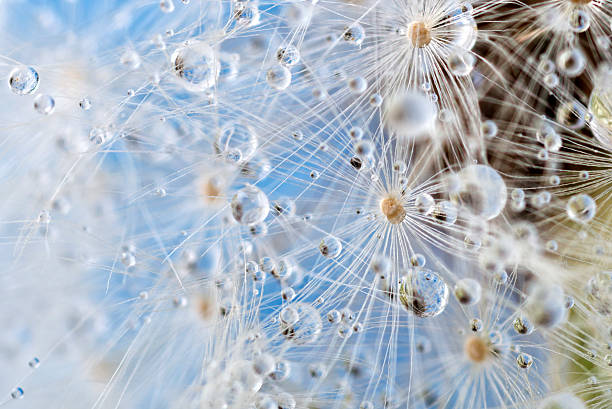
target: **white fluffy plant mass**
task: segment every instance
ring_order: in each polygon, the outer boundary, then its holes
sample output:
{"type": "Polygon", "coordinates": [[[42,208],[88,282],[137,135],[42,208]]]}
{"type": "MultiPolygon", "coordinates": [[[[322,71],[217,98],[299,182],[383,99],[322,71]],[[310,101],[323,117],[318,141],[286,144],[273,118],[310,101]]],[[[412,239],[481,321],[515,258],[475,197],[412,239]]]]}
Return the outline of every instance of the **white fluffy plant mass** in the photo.
{"type": "Polygon", "coordinates": [[[6,85],[0,88],[0,380],[0,408],[183,409],[609,409],[612,403],[612,3],[606,0],[130,0],[6,0],[0,3],[0,68],[6,85]]]}

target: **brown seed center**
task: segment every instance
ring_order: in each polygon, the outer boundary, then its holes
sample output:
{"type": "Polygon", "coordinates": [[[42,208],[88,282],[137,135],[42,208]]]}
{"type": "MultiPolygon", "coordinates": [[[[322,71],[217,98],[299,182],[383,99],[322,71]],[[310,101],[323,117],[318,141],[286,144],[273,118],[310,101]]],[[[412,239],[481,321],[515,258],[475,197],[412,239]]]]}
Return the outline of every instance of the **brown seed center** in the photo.
{"type": "Polygon", "coordinates": [[[197,301],[197,310],[200,316],[205,320],[210,320],[215,317],[218,310],[218,307],[213,296],[207,295],[209,296],[204,296],[200,297],[197,301]]]}
{"type": "Polygon", "coordinates": [[[413,47],[422,48],[429,44],[431,40],[431,33],[430,29],[426,26],[424,22],[420,21],[416,21],[409,24],[407,33],[410,41],[413,47]]]}
{"type": "Polygon", "coordinates": [[[219,201],[220,197],[222,193],[221,189],[220,184],[215,178],[209,178],[204,180],[201,184],[200,190],[204,200],[209,203],[213,203],[219,201]]]}
{"type": "Polygon", "coordinates": [[[381,201],[380,207],[382,212],[387,219],[391,224],[397,224],[401,223],[404,219],[406,215],[406,211],[402,205],[399,199],[395,197],[387,197],[381,201]]]}
{"type": "Polygon", "coordinates": [[[489,354],[489,346],[485,340],[480,337],[476,336],[472,336],[466,340],[464,347],[465,352],[467,356],[471,361],[476,363],[480,363],[486,360],[489,354]]]}
{"type": "Polygon", "coordinates": [[[579,5],[585,5],[591,3],[592,0],[569,0],[571,3],[579,5]]]}

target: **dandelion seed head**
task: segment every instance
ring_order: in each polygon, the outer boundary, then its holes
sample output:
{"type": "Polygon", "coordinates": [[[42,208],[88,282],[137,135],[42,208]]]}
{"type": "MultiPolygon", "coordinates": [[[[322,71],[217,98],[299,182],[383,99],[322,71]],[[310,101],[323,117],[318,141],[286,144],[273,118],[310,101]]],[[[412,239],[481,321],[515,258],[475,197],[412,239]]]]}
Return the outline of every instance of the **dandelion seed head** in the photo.
{"type": "Polygon", "coordinates": [[[388,222],[395,225],[401,223],[405,218],[407,213],[399,197],[395,196],[390,196],[381,200],[380,204],[380,208],[382,213],[386,218],[388,222]]]}
{"type": "Polygon", "coordinates": [[[409,24],[407,30],[407,35],[409,40],[413,47],[417,47],[421,48],[426,46],[430,43],[431,39],[431,31],[426,25],[423,21],[414,21],[409,24]]]}
{"type": "Polygon", "coordinates": [[[471,362],[476,363],[483,363],[489,358],[491,353],[489,344],[487,339],[479,336],[471,336],[466,339],[464,346],[466,356],[471,362]]]}

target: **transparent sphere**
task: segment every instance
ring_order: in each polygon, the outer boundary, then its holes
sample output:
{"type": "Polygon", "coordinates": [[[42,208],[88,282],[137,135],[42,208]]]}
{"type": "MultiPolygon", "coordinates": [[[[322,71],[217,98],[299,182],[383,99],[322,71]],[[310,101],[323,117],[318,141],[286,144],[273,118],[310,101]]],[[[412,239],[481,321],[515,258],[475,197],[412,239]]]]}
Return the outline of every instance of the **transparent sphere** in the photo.
{"type": "Polygon", "coordinates": [[[461,304],[468,305],[473,305],[479,302],[481,298],[482,293],[482,289],[480,283],[474,279],[468,278],[464,278],[457,282],[455,286],[454,293],[457,299],[461,304]]]}
{"type": "Polygon", "coordinates": [[[292,306],[287,306],[282,309],[279,315],[280,321],[283,325],[288,326],[290,326],[296,323],[299,319],[299,314],[297,310],[292,306]]]}
{"type": "Polygon", "coordinates": [[[193,92],[200,92],[214,87],[217,83],[220,74],[221,64],[214,51],[207,43],[200,42],[186,45],[175,50],[171,57],[171,64],[174,74],[179,78],[186,89],[193,92]]]}
{"type": "Polygon", "coordinates": [[[224,126],[217,134],[215,139],[214,146],[216,153],[226,157],[230,154],[235,153],[238,157],[237,162],[244,162],[250,160],[254,155],[258,146],[258,137],[253,128],[247,125],[240,123],[229,123],[224,126]]]}
{"type": "Polygon", "coordinates": [[[382,105],[383,101],[383,97],[379,94],[374,94],[370,97],[369,102],[372,107],[379,107],[382,105]]]}
{"type": "Polygon", "coordinates": [[[258,188],[252,185],[248,185],[236,192],[231,202],[232,215],[237,222],[244,225],[250,225],[260,223],[268,216],[269,210],[269,202],[267,196],[258,188]]]}
{"type": "Polygon", "coordinates": [[[435,204],[434,198],[429,194],[425,193],[421,193],[416,196],[415,202],[415,207],[418,213],[425,215],[429,215],[433,211],[435,204]]]}
{"type": "Polygon", "coordinates": [[[349,131],[349,136],[354,140],[359,140],[363,138],[364,134],[364,132],[362,128],[357,126],[353,126],[349,131]]]}
{"type": "Polygon", "coordinates": [[[432,127],[436,119],[437,113],[437,109],[435,105],[427,95],[416,92],[408,92],[400,97],[391,98],[387,106],[388,121],[391,128],[401,136],[408,137],[415,137],[423,134],[432,127]]]}
{"type": "Polygon", "coordinates": [[[582,400],[570,393],[564,392],[563,393],[559,393],[549,396],[539,403],[536,409],[586,409],[586,407],[582,400]]]}
{"type": "Polygon", "coordinates": [[[82,110],[86,111],[90,109],[91,107],[91,102],[88,98],[84,98],[79,101],[79,106],[82,110]]]}
{"type": "Polygon", "coordinates": [[[335,310],[332,310],[327,313],[327,318],[328,322],[332,323],[332,324],[340,322],[341,317],[341,313],[337,310],[333,309],[335,310]]]}
{"type": "Polygon", "coordinates": [[[347,42],[351,43],[357,46],[361,46],[365,38],[365,31],[363,27],[359,24],[355,24],[350,27],[345,27],[343,34],[343,40],[347,42]]]}
{"type": "Polygon", "coordinates": [[[588,13],[584,10],[579,8],[576,8],[571,12],[569,20],[572,31],[577,32],[575,33],[580,33],[584,32],[588,30],[590,26],[590,17],[588,13]]]}
{"type": "Polygon", "coordinates": [[[289,362],[284,360],[279,360],[281,361],[276,362],[275,370],[268,376],[273,379],[279,381],[285,380],[290,374],[291,372],[291,367],[289,362]]]}
{"type": "Polygon", "coordinates": [[[25,95],[33,93],[38,88],[39,82],[39,77],[38,73],[34,68],[25,66],[14,68],[11,72],[8,79],[8,85],[12,92],[18,95],[25,95]]]}
{"type": "Polygon", "coordinates": [[[349,79],[348,84],[349,89],[352,93],[356,94],[360,94],[366,91],[368,85],[366,80],[362,77],[357,77],[349,79]]]}
{"type": "Polygon", "coordinates": [[[469,76],[473,69],[476,61],[474,56],[469,52],[458,51],[451,54],[448,58],[448,65],[452,73],[457,76],[469,76]]]}
{"type": "Polygon", "coordinates": [[[273,356],[267,353],[262,353],[253,360],[253,368],[255,372],[259,375],[263,376],[267,376],[273,372],[275,368],[276,362],[273,356]]]}
{"type": "Polygon", "coordinates": [[[265,156],[254,154],[256,156],[250,157],[247,151],[247,154],[242,156],[241,168],[240,169],[241,175],[248,178],[259,179],[263,178],[268,175],[272,168],[269,160],[265,156]]]}
{"type": "Polygon", "coordinates": [[[251,27],[255,26],[260,23],[261,14],[257,5],[249,4],[244,1],[238,0],[233,2],[233,21],[237,27],[251,27]]]}
{"type": "Polygon", "coordinates": [[[566,300],[562,288],[557,285],[550,285],[536,282],[530,290],[528,299],[525,308],[528,317],[536,326],[540,326],[550,328],[557,326],[565,320],[567,311],[565,307],[566,300]]]}
{"type": "Polygon", "coordinates": [[[432,126],[435,121],[437,115],[437,111],[436,107],[429,97],[423,93],[413,92],[408,92],[403,95],[391,99],[387,107],[389,124],[400,136],[417,136],[422,134],[432,126]]]}
{"type": "Polygon", "coordinates": [[[562,140],[561,136],[557,133],[553,131],[552,132],[548,132],[544,137],[544,138],[543,142],[546,149],[551,152],[556,152],[560,150],[562,146],[562,140]]]}
{"type": "Polygon", "coordinates": [[[292,77],[291,71],[286,67],[282,65],[278,65],[271,68],[267,71],[266,78],[268,85],[273,88],[277,90],[284,90],[288,88],[291,83],[292,77]]]}
{"type": "Polygon", "coordinates": [[[484,137],[488,139],[490,139],[496,136],[498,131],[498,129],[497,125],[494,121],[490,120],[486,120],[482,122],[481,127],[481,131],[484,137]]]}
{"type": "Polygon", "coordinates": [[[319,251],[323,256],[331,259],[336,258],[341,254],[342,248],[342,244],[340,240],[333,236],[329,235],[322,239],[319,245],[319,251]]]}
{"type": "Polygon", "coordinates": [[[160,3],[160,8],[162,12],[167,13],[171,13],[175,10],[175,6],[174,5],[173,0],[161,0],[160,3]]]}
{"type": "Polygon", "coordinates": [[[557,65],[559,69],[560,73],[564,75],[569,78],[573,78],[579,76],[584,70],[586,66],[586,58],[583,52],[578,48],[568,48],[563,50],[558,54],[557,59],[557,65]]]}
{"type": "Polygon", "coordinates": [[[478,33],[476,21],[469,10],[464,10],[460,6],[447,16],[447,22],[444,31],[445,35],[448,36],[448,42],[459,47],[459,49],[467,50],[471,50],[474,46],[476,42],[478,33]]]}
{"type": "Polygon", "coordinates": [[[585,126],[586,114],[586,109],[581,104],[576,101],[571,101],[563,104],[558,107],[556,114],[556,118],[558,122],[567,127],[571,129],[576,130],[583,128],[585,126]]]}
{"type": "Polygon", "coordinates": [[[578,194],[571,197],[568,201],[566,208],[567,214],[570,219],[576,222],[584,223],[588,222],[593,219],[596,213],[596,203],[589,195],[585,194],[578,194]]]}
{"type": "Polygon", "coordinates": [[[293,216],[295,215],[296,207],[295,201],[289,197],[283,197],[273,202],[272,207],[276,215],[283,215],[287,217],[293,216]]]}
{"type": "Polygon", "coordinates": [[[505,206],[507,198],[507,191],[505,183],[501,177],[493,168],[483,165],[471,165],[459,171],[458,176],[459,185],[458,189],[450,194],[451,200],[474,216],[490,220],[498,216],[505,206]]]}
{"type": "Polygon", "coordinates": [[[513,326],[515,330],[518,334],[525,335],[531,334],[533,332],[534,328],[533,324],[529,320],[528,318],[522,316],[518,316],[513,322],[513,326]]]}
{"type": "Polygon", "coordinates": [[[424,318],[437,316],[444,310],[448,303],[449,291],[448,287],[444,281],[437,274],[430,270],[424,269],[412,269],[402,279],[399,290],[400,300],[405,307],[416,315],[424,318]]]}
{"type": "Polygon", "coordinates": [[[287,45],[289,46],[278,48],[276,55],[277,61],[282,65],[288,67],[293,66],[299,63],[300,59],[300,54],[297,48],[292,45],[287,45]]]}
{"type": "Polygon", "coordinates": [[[440,224],[444,226],[450,226],[454,224],[457,220],[458,215],[458,211],[456,207],[452,202],[448,201],[442,201],[435,206],[431,214],[435,221],[440,224]]]}
{"type": "Polygon", "coordinates": [[[12,399],[21,399],[23,398],[25,393],[24,392],[23,388],[19,387],[17,387],[12,390],[10,395],[12,399]]]}
{"type": "Polygon", "coordinates": [[[89,140],[94,143],[100,145],[98,144],[103,144],[109,137],[110,136],[106,129],[101,128],[97,127],[95,127],[90,130],[89,136],[89,140]]]}
{"type": "Polygon", "coordinates": [[[532,366],[533,362],[533,357],[530,355],[526,353],[521,353],[517,355],[516,361],[518,366],[523,369],[526,369],[532,366]]]}
{"type": "Polygon", "coordinates": [[[370,140],[365,139],[358,141],[355,145],[355,152],[358,156],[363,157],[373,156],[374,153],[376,148],[375,147],[374,143],[370,140]]]}
{"type": "Polygon", "coordinates": [[[380,254],[373,256],[370,263],[370,267],[373,272],[378,275],[385,276],[389,274],[391,270],[391,264],[392,266],[391,260],[387,256],[380,254]]]}
{"type": "Polygon", "coordinates": [[[39,113],[43,115],[48,115],[52,114],[55,108],[55,102],[54,98],[48,95],[44,94],[38,94],[34,99],[34,109],[39,113]]]}
{"type": "Polygon", "coordinates": [[[141,59],[139,54],[135,50],[131,49],[126,49],[120,58],[120,63],[125,66],[130,70],[135,70],[139,68],[141,64],[141,59]]]}
{"type": "Polygon", "coordinates": [[[316,340],[320,335],[322,328],[322,321],[319,313],[315,308],[308,304],[300,302],[287,307],[281,311],[280,324],[282,334],[289,340],[299,345],[310,343],[316,340]],[[293,309],[288,320],[283,315],[283,311],[288,308],[293,309]]]}

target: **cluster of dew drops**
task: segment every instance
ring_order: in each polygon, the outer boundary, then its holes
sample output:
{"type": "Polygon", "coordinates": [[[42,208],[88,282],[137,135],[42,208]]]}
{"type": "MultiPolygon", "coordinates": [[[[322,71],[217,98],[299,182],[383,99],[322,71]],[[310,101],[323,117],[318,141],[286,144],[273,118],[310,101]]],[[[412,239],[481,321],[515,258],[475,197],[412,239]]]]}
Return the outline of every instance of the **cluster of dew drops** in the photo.
{"type": "MultiPolygon", "coordinates": [[[[445,182],[450,191],[448,201],[423,191],[415,193],[409,204],[412,214],[407,214],[407,205],[394,197],[378,200],[377,215],[360,209],[356,212],[398,227],[407,222],[409,216],[431,221],[436,228],[453,228],[459,226],[465,214],[487,221],[499,218],[508,209],[515,214],[530,208],[542,209],[556,199],[546,190],[532,192],[528,186],[510,188],[502,175],[491,166],[473,163],[464,166],[445,182]]],[[[460,277],[452,286],[436,267],[427,265],[428,257],[418,253],[410,255],[410,265],[405,267],[396,286],[388,290],[391,299],[398,302],[407,314],[425,320],[440,316],[454,301],[467,310],[476,306],[488,296],[487,290],[477,278],[460,277]]],[[[282,336],[295,345],[311,344],[322,336],[327,324],[334,327],[334,335],[346,340],[354,334],[365,332],[364,324],[349,307],[320,310],[326,300],[319,298],[313,302],[300,301],[300,289],[284,285],[278,292],[283,304],[273,320],[282,336]]],[[[224,67],[211,44],[200,40],[189,40],[169,53],[170,71],[188,92],[213,95],[224,67]]],[[[232,192],[226,201],[234,221],[254,238],[266,236],[271,213],[274,217],[295,214],[300,199],[271,200],[263,187],[247,184],[232,192]]],[[[509,322],[514,335],[530,335],[538,328],[553,328],[565,320],[574,304],[573,299],[557,287],[535,286],[524,308],[529,314],[518,316],[509,322]]],[[[414,134],[424,133],[442,115],[422,91],[409,91],[394,103],[389,116],[396,129],[414,134]]],[[[218,131],[213,148],[229,164],[243,164],[254,157],[263,141],[250,126],[235,123],[218,131]]],[[[556,61],[542,57],[536,66],[543,76],[543,85],[550,88],[558,87],[561,80],[579,77],[586,70],[587,58],[580,47],[570,46],[557,53],[556,61]]],[[[263,76],[270,89],[280,93],[290,90],[294,80],[304,74],[297,73],[303,58],[295,44],[286,44],[273,51],[273,64],[266,67],[263,76]]],[[[37,92],[42,79],[35,68],[20,64],[12,69],[8,77],[8,88],[18,96],[34,95],[31,108],[43,116],[53,115],[57,105],[53,96],[37,92]]],[[[367,131],[354,125],[348,133],[353,147],[345,159],[350,168],[364,173],[371,171],[371,181],[376,181],[375,172],[379,146],[366,136],[367,131]]],[[[263,376],[278,380],[287,379],[290,363],[263,354],[254,359],[252,368],[237,370],[237,379],[258,391],[263,376]]],[[[244,273],[254,282],[263,283],[269,275],[282,282],[288,278],[294,268],[290,261],[263,256],[257,260],[244,257],[244,273]]],[[[561,215],[579,226],[588,226],[597,216],[597,201],[590,193],[576,192],[565,201],[561,215]]],[[[331,265],[340,262],[351,246],[350,239],[325,232],[310,248],[331,265]]],[[[537,160],[544,161],[563,150],[561,127],[551,125],[552,121],[544,121],[537,129],[537,160]]],[[[594,113],[573,101],[559,106],[555,119],[567,128],[578,130],[593,120],[594,113]]],[[[239,27],[255,26],[261,17],[256,2],[235,0],[233,16],[239,27]]],[[[397,263],[388,256],[377,254],[367,261],[367,269],[381,282],[397,274],[397,263]]],[[[454,76],[469,77],[476,63],[473,52],[449,55],[447,63],[454,76]]],[[[368,30],[359,24],[338,28],[338,39],[362,51],[368,30]]],[[[612,272],[596,274],[589,282],[587,292],[600,298],[611,296],[612,272]]],[[[257,401],[256,408],[296,408],[295,399],[287,393],[257,401]]],[[[591,15],[581,8],[571,15],[569,23],[573,33],[585,33],[591,25],[591,15]]],[[[368,91],[368,82],[362,75],[345,79],[349,94],[359,96],[368,91]]],[[[495,121],[483,119],[480,130],[485,141],[500,137],[500,126],[495,121]]],[[[132,71],[141,67],[142,61],[138,53],[127,51],[120,56],[120,64],[132,71]]],[[[466,353],[473,362],[483,361],[482,345],[470,337],[465,346],[466,353]]],[[[112,137],[106,128],[92,127],[88,139],[95,145],[101,146],[112,137]]],[[[514,360],[519,369],[530,369],[536,358],[517,348],[514,360]]],[[[136,249],[124,245],[119,260],[130,269],[137,264],[136,249]]],[[[509,280],[506,272],[492,260],[484,260],[481,264],[492,265],[496,285],[502,285],[509,280]]],[[[475,251],[491,243],[483,243],[478,235],[465,235],[465,247],[475,251]]],[[[373,93],[368,99],[369,109],[380,109],[385,104],[380,93],[373,93]]],[[[487,335],[486,349],[502,344],[501,333],[492,331],[487,335]]],[[[324,378],[325,365],[317,363],[309,366],[310,377],[317,379],[324,378]]],[[[393,173],[402,175],[411,172],[404,161],[393,163],[393,173]]],[[[162,0],[159,7],[163,13],[174,13],[176,7],[172,0],[162,0]]],[[[323,183],[321,169],[309,172],[310,184],[323,183]]],[[[92,103],[88,96],[74,102],[83,111],[91,110],[92,103]]],[[[483,328],[483,322],[475,317],[470,323],[471,330],[478,334],[483,328]]],[[[18,385],[9,393],[12,399],[24,398],[24,389],[18,385]]],[[[558,241],[551,239],[546,242],[546,250],[554,254],[559,248],[558,241]]],[[[563,182],[557,174],[547,179],[549,186],[558,186],[563,182]]],[[[185,307],[188,299],[179,297],[173,300],[175,307],[185,307]]],[[[293,141],[301,143],[305,137],[302,131],[294,131],[293,141]]],[[[36,356],[28,364],[31,369],[37,369],[41,362],[36,356]]],[[[591,175],[583,170],[578,179],[588,183],[591,175]]],[[[44,212],[38,217],[41,223],[49,223],[49,215],[44,212]]],[[[366,401],[359,403],[361,409],[374,408],[373,403],[366,401]]],[[[156,193],[160,198],[168,195],[164,188],[157,188],[156,193]]],[[[432,84],[426,83],[421,88],[429,93],[432,84]]],[[[322,152],[330,150],[329,146],[322,144],[318,149],[322,152]]],[[[226,315],[232,306],[220,305],[226,315]]],[[[612,354],[603,359],[612,366],[612,354]]],[[[303,221],[314,216],[304,212],[303,221]]],[[[529,237],[529,228],[519,233],[529,237]]],[[[607,40],[597,37],[597,42],[601,45],[607,40]]],[[[144,291],[139,298],[146,299],[149,295],[144,291]]],[[[241,256],[250,253],[242,247],[241,256]]],[[[406,179],[400,179],[399,185],[407,184],[406,179]]],[[[323,97],[314,91],[312,98],[323,97]]]]}

